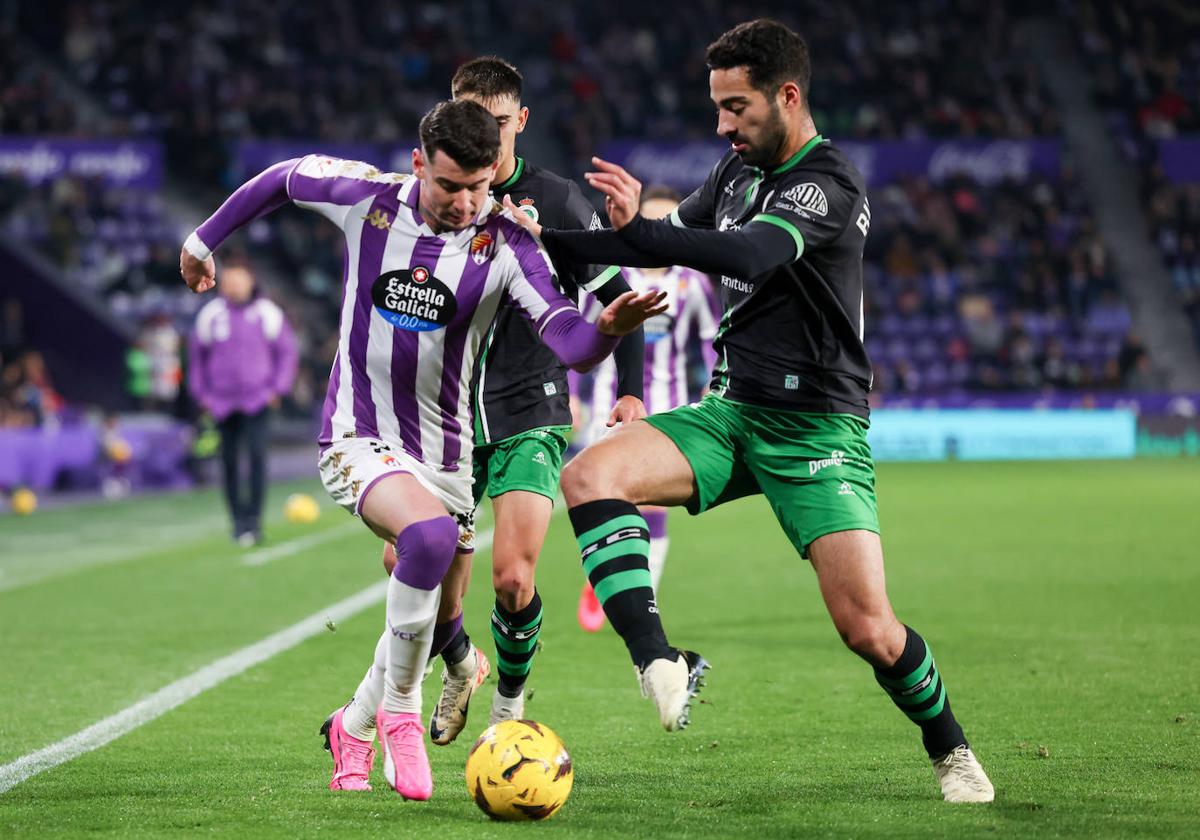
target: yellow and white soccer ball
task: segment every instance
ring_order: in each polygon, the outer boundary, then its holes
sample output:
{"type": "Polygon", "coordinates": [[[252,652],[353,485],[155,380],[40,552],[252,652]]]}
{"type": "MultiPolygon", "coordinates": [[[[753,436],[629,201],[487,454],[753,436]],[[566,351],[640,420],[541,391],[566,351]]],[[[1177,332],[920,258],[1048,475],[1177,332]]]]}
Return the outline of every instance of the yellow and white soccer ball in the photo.
{"type": "Polygon", "coordinates": [[[308,524],[314,522],[320,517],[320,507],[312,496],[302,493],[295,493],[288,496],[284,505],[284,513],[286,520],[293,523],[308,524]]]}
{"type": "Polygon", "coordinates": [[[466,765],[466,781],[469,792],[480,809],[493,819],[510,821],[546,819],[558,811],[567,800],[573,785],[573,770],[570,757],[560,738],[545,725],[529,720],[511,720],[498,723],[486,729],[471,748],[466,765]]]}

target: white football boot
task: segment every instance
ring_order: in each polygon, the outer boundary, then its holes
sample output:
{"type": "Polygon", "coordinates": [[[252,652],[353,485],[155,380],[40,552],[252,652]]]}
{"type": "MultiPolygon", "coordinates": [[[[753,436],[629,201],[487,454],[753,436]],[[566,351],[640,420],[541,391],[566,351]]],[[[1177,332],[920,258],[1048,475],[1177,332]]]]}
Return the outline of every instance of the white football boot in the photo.
{"type": "Polygon", "coordinates": [[[994,800],[994,788],[982,767],[970,748],[963,744],[945,755],[931,760],[933,768],[941,788],[945,801],[957,803],[986,803],[994,800]]]}
{"type": "Polygon", "coordinates": [[[511,698],[505,696],[498,690],[494,693],[489,721],[489,726],[505,720],[524,720],[525,696],[524,689],[517,697],[511,698]]]}
{"type": "Polygon", "coordinates": [[[678,651],[675,659],[658,658],[652,661],[643,669],[638,670],[638,677],[643,696],[655,702],[664,730],[675,731],[686,727],[689,722],[691,700],[705,683],[703,675],[705,670],[709,668],[708,662],[698,654],[690,651],[678,651]]]}

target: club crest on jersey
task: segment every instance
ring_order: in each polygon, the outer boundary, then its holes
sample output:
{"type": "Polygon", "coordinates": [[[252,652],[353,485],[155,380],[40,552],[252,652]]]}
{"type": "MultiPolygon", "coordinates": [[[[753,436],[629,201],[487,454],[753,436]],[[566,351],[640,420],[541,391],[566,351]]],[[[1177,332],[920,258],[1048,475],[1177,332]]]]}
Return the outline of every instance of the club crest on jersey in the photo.
{"type": "Polygon", "coordinates": [[[470,253],[473,260],[477,265],[482,265],[494,255],[495,249],[495,241],[491,235],[485,231],[472,238],[470,248],[470,253]]]}
{"type": "Polygon", "coordinates": [[[786,190],[780,197],[780,202],[786,205],[791,205],[796,212],[807,211],[820,216],[827,216],[828,206],[826,197],[820,186],[812,182],[806,182],[786,190]]]}
{"type": "Polygon", "coordinates": [[[371,296],[376,312],[393,327],[410,331],[425,332],[443,328],[451,322],[457,310],[457,301],[450,289],[433,275],[427,267],[417,265],[411,269],[404,269],[387,272],[379,276],[372,285],[371,296]]]}
{"type": "Polygon", "coordinates": [[[527,215],[536,223],[539,219],[539,211],[534,205],[534,199],[530,198],[523,198],[518,203],[518,208],[527,215]]]}

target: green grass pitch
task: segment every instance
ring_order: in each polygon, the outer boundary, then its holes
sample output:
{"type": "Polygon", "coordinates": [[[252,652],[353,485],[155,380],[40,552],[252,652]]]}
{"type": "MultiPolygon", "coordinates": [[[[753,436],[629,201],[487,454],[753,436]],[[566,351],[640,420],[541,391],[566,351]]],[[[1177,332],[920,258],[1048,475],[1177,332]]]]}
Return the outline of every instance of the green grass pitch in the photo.
{"type": "MultiPolygon", "coordinates": [[[[447,748],[430,747],[436,788],[430,803],[406,803],[385,788],[377,762],[374,793],[331,793],[326,788],[330,764],[315,732],[326,714],[346,699],[368,666],[383,610],[374,606],[115,741],[0,793],[0,837],[212,835],[230,837],[669,837],[1200,837],[1200,466],[1186,460],[1084,463],[883,465],[878,474],[890,593],[898,613],[931,641],[956,711],[998,790],[990,807],[942,804],[915,728],[884,698],[867,666],[843,649],[822,608],[811,569],[788,546],[762,500],[745,500],[694,519],[677,511],[660,601],[672,641],[700,650],[715,666],[689,730],[667,735],[639,694],[623,646],[609,629],[594,637],[579,630],[573,616],[582,573],[565,517],[555,517],[538,576],[546,610],[543,650],[535,661],[527,714],[552,726],[566,740],[576,767],[575,791],[563,811],[544,825],[495,824],[478,812],[461,779],[468,745],[482,727],[490,697],[477,702],[466,736],[447,748]]],[[[76,732],[172,682],[381,579],[377,542],[324,500],[321,521],[307,527],[270,522],[271,541],[300,547],[292,554],[252,568],[229,541],[217,497],[205,492],[0,518],[0,766],[76,732]]],[[[490,655],[488,553],[480,552],[467,605],[467,629],[490,655]]],[[[278,512],[285,492],[316,483],[274,487],[271,508],[278,512]]],[[[426,687],[427,711],[439,681],[426,687]]]]}

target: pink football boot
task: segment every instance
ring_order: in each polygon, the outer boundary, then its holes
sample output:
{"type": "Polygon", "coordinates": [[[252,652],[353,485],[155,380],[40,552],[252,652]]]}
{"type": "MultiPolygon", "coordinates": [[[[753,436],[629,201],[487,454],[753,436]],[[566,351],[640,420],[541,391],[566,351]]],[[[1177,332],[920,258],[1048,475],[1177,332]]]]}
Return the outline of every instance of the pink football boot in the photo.
{"type": "Polygon", "coordinates": [[[585,583],[580,598],[578,608],[578,620],[582,628],[588,632],[597,632],[603,627],[605,620],[605,614],[602,606],[598,600],[590,583],[585,583]]]}
{"type": "Polygon", "coordinates": [[[423,737],[425,730],[420,721],[420,715],[412,713],[398,713],[386,712],[381,705],[377,713],[377,732],[384,756],[384,775],[389,785],[408,800],[428,800],[432,794],[433,784],[430,764],[427,755],[423,737]]]}
{"type": "Polygon", "coordinates": [[[370,791],[369,776],[373,767],[375,752],[371,742],[360,740],[346,733],[342,721],[344,708],[336,711],[327,719],[319,731],[325,738],[325,748],[332,754],[334,765],[334,772],[329,786],[330,790],[355,790],[370,791]]]}

